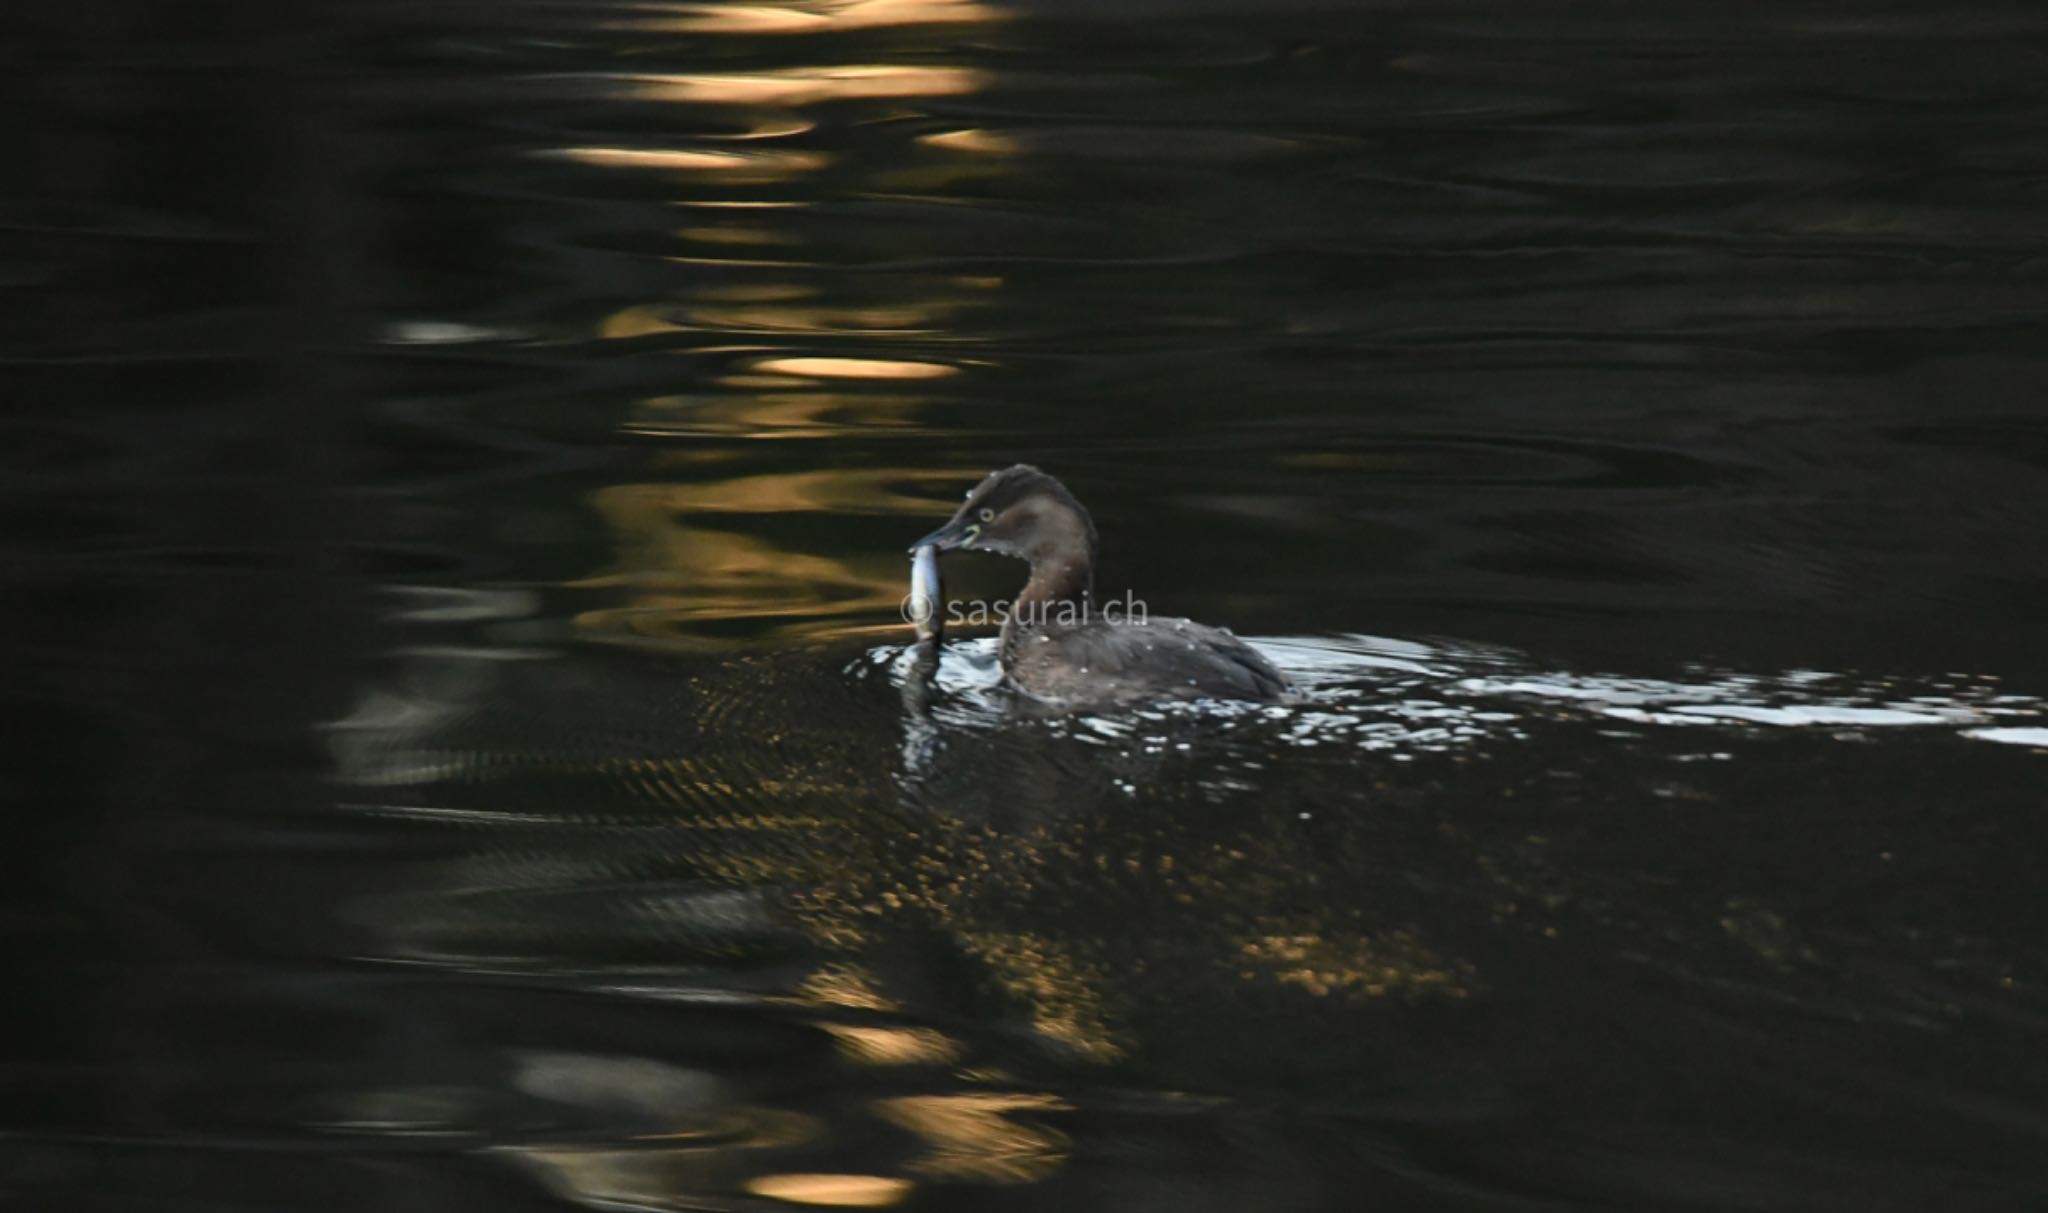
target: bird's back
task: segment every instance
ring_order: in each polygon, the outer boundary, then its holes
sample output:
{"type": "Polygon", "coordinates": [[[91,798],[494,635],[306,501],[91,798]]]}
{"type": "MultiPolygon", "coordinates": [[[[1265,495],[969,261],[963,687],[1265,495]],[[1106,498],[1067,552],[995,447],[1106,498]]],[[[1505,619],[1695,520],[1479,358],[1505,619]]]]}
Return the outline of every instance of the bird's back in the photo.
{"type": "Polygon", "coordinates": [[[1226,631],[1182,619],[1154,617],[1145,622],[1094,620],[1071,624],[1049,624],[1017,631],[1007,638],[1003,659],[1006,674],[1024,691],[1040,698],[1064,702],[1115,703],[1154,699],[1216,698],[1262,702],[1278,701],[1290,690],[1286,678],[1255,650],[1226,631]]]}

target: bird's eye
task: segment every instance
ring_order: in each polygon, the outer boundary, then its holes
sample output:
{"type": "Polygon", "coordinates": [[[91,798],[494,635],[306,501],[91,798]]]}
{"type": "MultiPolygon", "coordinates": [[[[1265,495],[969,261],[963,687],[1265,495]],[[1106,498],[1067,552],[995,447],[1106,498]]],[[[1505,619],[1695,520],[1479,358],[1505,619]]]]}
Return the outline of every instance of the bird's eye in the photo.
{"type": "Polygon", "coordinates": [[[983,507],[978,512],[979,519],[984,523],[991,522],[995,516],[995,512],[991,508],[983,507]]]}

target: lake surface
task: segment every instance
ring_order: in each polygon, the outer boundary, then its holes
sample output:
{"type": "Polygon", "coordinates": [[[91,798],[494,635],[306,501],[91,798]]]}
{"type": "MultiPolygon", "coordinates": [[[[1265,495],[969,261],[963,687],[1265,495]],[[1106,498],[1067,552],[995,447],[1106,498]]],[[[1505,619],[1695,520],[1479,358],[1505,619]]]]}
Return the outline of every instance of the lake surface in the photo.
{"type": "MultiPolygon", "coordinates": [[[[122,0],[91,0],[9,37],[38,66],[8,124],[25,149],[0,204],[20,332],[4,353],[19,386],[5,450],[8,819],[0,930],[15,958],[0,1053],[0,1194],[45,1209],[2037,1210],[2048,1204],[2048,543],[2048,18],[2031,5],[1552,5],[1120,0],[226,6],[203,28],[122,0]],[[987,470],[1025,460],[1058,474],[1095,513],[1102,592],[1236,629],[1297,680],[1298,704],[1026,713],[998,687],[987,631],[953,633],[928,695],[914,693],[904,552],[987,470]]],[[[956,598],[1013,594],[1019,567],[966,554],[945,565],[956,598]]]]}

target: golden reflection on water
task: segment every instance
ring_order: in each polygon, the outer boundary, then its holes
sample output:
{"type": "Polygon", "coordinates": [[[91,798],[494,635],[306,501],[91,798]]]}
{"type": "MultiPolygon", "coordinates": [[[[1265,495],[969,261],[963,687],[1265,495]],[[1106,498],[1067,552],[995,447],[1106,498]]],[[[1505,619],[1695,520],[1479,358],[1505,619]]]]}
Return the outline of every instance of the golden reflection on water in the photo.
{"type": "Polygon", "coordinates": [[[805,34],[924,24],[984,23],[1004,19],[1004,11],[973,0],[796,0],[783,3],[716,4],[677,3],[661,14],[615,22],[616,27],[696,34],[805,34]]]}
{"type": "Polygon", "coordinates": [[[688,309],[691,319],[701,325],[738,332],[795,332],[825,334],[889,333],[904,336],[942,332],[937,323],[945,314],[957,310],[958,304],[935,301],[877,306],[817,306],[701,304],[688,309]]]}
{"type": "Polygon", "coordinates": [[[875,976],[860,965],[832,964],[811,973],[798,987],[799,996],[818,1005],[868,1011],[892,1011],[897,1009],[893,1002],[877,992],[875,976]]]}
{"type": "Polygon", "coordinates": [[[824,357],[782,357],[757,360],[753,365],[758,371],[829,378],[864,379],[933,379],[959,374],[959,367],[938,363],[870,358],[824,357]]]}
{"type": "Polygon", "coordinates": [[[1000,1184],[1026,1183],[1042,1180],[1063,1166],[1067,1153],[1066,1137],[1049,1128],[1012,1119],[1016,1113],[1070,1110],[1071,1105],[1049,1093],[965,1092],[950,1094],[902,1096],[880,1100],[875,1107],[880,1115],[922,1136],[928,1144],[928,1154],[910,1164],[911,1171],[941,1179],[1000,1184]]]}
{"type": "MultiPolygon", "coordinates": [[[[616,540],[614,567],[569,583],[571,589],[613,591],[623,602],[579,613],[574,624],[589,634],[660,638],[689,644],[692,624],[716,625],[740,618],[814,631],[857,616],[893,616],[904,592],[902,559],[883,551],[858,567],[839,557],[791,550],[766,537],[741,530],[745,515],[874,513],[912,515],[925,511],[924,503],[899,496],[890,486],[911,476],[902,469],[830,470],[796,473],[774,473],[701,482],[619,484],[597,490],[589,500],[616,540]]],[[[722,423],[736,433],[753,437],[767,419],[748,415],[755,405],[735,404],[722,423]]],[[[788,421],[786,405],[771,409],[774,420],[788,421]]]]}
{"type": "Polygon", "coordinates": [[[880,1066],[940,1065],[958,1060],[964,1052],[960,1042],[935,1029],[913,1027],[842,1024],[821,1025],[835,1040],[843,1056],[860,1064],[880,1066]]]}
{"type": "MultiPolygon", "coordinates": [[[[652,1209],[702,1209],[699,1193],[732,1189],[760,1157],[794,1149],[819,1139],[824,1133],[815,1117],[770,1108],[744,1107],[671,1134],[646,1135],[623,1145],[534,1145],[503,1147],[498,1153],[517,1161],[556,1191],[581,1204],[652,1209]]],[[[896,1181],[906,1193],[909,1181],[896,1181]]]]}
{"type": "Polygon", "coordinates": [[[959,67],[904,65],[860,64],[783,69],[752,73],[700,73],[625,77],[621,82],[624,93],[642,100],[679,103],[801,107],[831,101],[967,95],[982,88],[990,78],[987,72],[959,67]]]}
{"type": "Polygon", "coordinates": [[[1394,993],[1428,993],[1456,998],[1468,997],[1471,974],[1462,965],[1436,957],[1409,932],[1393,931],[1378,935],[1327,935],[1304,923],[1266,922],[1265,933],[1240,941],[1239,953],[1245,965],[1240,975],[1247,979],[1267,977],[1319,997],[1340,994],[1377,998],[1394,993]]]}
{"type": "Polygon", "coordinates": [[[962,931],[957,936],[964,949],[985,963],[1002,987],[1032,1012],[1032,1027],[1038,1034],[1094,1061],[1111,1061],[1124,1054],[1106,1016],[1103,994],[1111,984],[1102,972],[1056,941],[1029,933],[962,931]]]}
{"type": "Polygon", "coordinates": [[[745,1190],[752,1194],[791,1203],[832,1207],[884,1207],[900,1203],[910,1192],[914,1185],[906,1179],[873,1175],[846,1174],[791,1173],[756,1177],[745,1182],[745,1190]]]}
{"type": "Polygon", "coordinates": [[[621,485],[599,491],[597,503],[609,519],[640,535],[662,533],[683,514],[742,514],[827,512],[908,515],[930,512],[927,502],[899,493],[894,486],[915,477],[914,469],[913,468],[822,469],[799,472],[772,472],[736,477],[714,483],[676,483],[621,485]]]}
{"type": "Polygon", "coordinates": [[[502,1151],[541,1175],[555,1190],[587,1204],[641,1208],[701,1208],[704,1194],[731,1190],[786,1203],[826,1207],[886,1207],[901,1203],[914,1192],[920,1180],[1012,1185],[1043,1180],[1063,1167],[1069,1152],[1065,1135],[1026,1117],[1069,1110],[1071,1106],[1055,1095],[1033,1092],[970,1091],[958,1093],[887,1096],[868,1105],[873,1115],[915,1135],[922,1143],[921,1153],[901,1165],[907,1176],[858,1171],[775,1170],[747,1173],[796,1146],[821,1140],[820,1126],[809,1118],[763,1109],[746,1109],[737,1131],[713,1135],[683,1134],[672,1145],[664,1136],[642,1138],[631,1146],[527,1146],[502,1151]]]}
{"type": "MultiPolygon", "coordinates": [[[[957,344],[961,314],[996,284],[916,271],[859,279],[811,255],[834,200],[890,191],[881,174],[838,159],[832,130],[849,123],[875,124],[877,103],[890,123],[913,117],[916,99],[966,96],[990,85],[988,72],[934,62],[918,60],[759,66],[742,71],[638,72],[598,76],[599,87],[619,101],[672,109],[677,117],[653,125],[692,133],[678,145],[597,140],[555,151],[562,158],[610,172],[654,174],[685,220],[672,229],[674,246],[651,254],[687,272],[673,297],[627,300],[595,323],[598,338],[675,350],[686,387],[637,401],[623,427],[657,451],[654,473],[594,491],[589,504],[614,536],[614,562],[568,584],[596,601],[574,616],[587,635],[703,649],[772,638],[895,625],[905,572],[892,544],[879,546],[872,561],[807,548],[803,528],[749,526],[741,514],[928,514],[931,508],[882,486],[931,475],[928,470],[843,470],[822,458],[812,474],[716,479],[715,463],[667,459],[685,443],[843,439],[919,432],[925,416],[982,360],[932,356],[929,343],[957,344]],[[790,198],[792,185],[828,169],[850,176],[822,199],[790,198]]],[[[725,34],[986,22],[997,12],[963,0],[859,0],[853,3],[687,4],[623,22],[637,28],[725,34]]],[[[730,450],[720,462],[745,462],[730,450]]]]}
{"type": "Polygon", "coordinates": [[[985,154],[1014,154],[1020,150],[1019,140],[999,132],[971,128],[921,136],[919,141],[927,145],[955,151],[985,154]]]}
{"type": "MultiPolygon", "coordinates": [[[[729,434],[756,440],[832,437],[853,421],[869,429],[921,429],[916,416],[925,402],[920,398],[897,394],[850,397],[827,393],[766,391],[742,398],[722,397],[667,398],[648,402],[646,413],[630,425],[635,433],[692,435],[729,434]]],[[[794,385],[781,381],[772,384],[746,383],[754,377],[735,376],[719,380],[723,385],[741,379],[741,386],[782,388],[794,385]]]]}
{"type": "Polygon", "coordinates": [[[791,243],[794,239],[791,234],[760,226],[729,224],[720,226],[699,226],[682,229],[677,233],[680,238],[697,243],[742,246],[768,246],[791,243]]]}
{"type": "Polygon", "coordinates": [[[606,316],[598,325],[599,336],[609,340],[622,340],[684,331],[684,326],[669,318],[668,308],[660,304],[643,303],[626,306],[606,316]]]}
{"type": "Polygon", "coordinates": [[[632,148],[604,146],[562,148],[558,154],[569,160],[598,167],[684,171],[710,171],[758,182],[778,181],[823,167],[830,161],[826,154],[795,150],[758,151],[754,150],[632,148]]]}

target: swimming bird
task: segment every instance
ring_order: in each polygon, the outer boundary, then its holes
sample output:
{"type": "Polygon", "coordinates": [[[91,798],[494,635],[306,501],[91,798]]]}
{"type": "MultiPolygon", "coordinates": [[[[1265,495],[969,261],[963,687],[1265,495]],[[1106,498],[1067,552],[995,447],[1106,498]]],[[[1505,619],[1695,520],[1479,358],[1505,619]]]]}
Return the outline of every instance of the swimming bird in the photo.
{"type": "Polygon", "coordinates": [[[1120,612],[1093,599],[1097,533],[1089,513],[1063,484],[1038,468],[1021,464],[992,473],[970,491],[952,519],[909,549],[987,551],[1023,560],[1031,567],[1027,582],[1002,619],[1000,666],[1012,685],[1036,698],[1070,705],[1101,705],[1149,700],[1211,698],[1274,702],[1288,695],[1289,681],[1262,655],[1227,631],[1182,619],[1150,616],[1141,603],[1120,612]]]}

